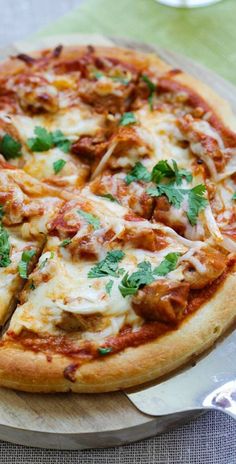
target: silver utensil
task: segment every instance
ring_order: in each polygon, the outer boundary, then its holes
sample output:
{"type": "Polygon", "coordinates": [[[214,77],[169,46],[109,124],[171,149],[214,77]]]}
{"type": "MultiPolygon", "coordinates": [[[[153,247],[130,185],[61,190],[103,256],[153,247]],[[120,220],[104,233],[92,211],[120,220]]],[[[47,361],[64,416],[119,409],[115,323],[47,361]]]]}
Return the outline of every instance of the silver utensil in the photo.
{"type": "Polygon", "coordinates": [[[236,419],[236,329],[233,333],[217,344],[213,350],[200,359],[195,366],[189,367],[176,374],[168,379],[148,388],[141,388],[133,390],[127,390],[125,393],[134,406],[142,412],[152,416],[160,416],[190,411],[218,410],[227,414],[236,419]]]}

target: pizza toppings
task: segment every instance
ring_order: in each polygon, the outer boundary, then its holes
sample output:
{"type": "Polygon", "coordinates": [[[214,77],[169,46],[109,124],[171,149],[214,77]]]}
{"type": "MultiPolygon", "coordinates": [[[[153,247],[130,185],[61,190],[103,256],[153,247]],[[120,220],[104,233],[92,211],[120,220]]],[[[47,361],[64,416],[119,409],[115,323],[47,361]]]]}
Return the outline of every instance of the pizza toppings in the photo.
{"type": "Polygon", "coordinates": [[[21,149],[21,144],[10,135],[9,134],[5,134],[0,142],[0,152],[4,157],[7,160],[18,158],[22,156],[21,149]]]}
{"type": "Polygon", "coordinates": [[[62,151],[67,152],[70,150],[70,145],[71,145],[69,141],[63,134],[60,130],[53,132],[49,132],[44,128],[39,126],[35,126],[34,133],[36,137],[28,139],[27,143],[29,147],[32,151],[41,152],[47,151],[55,146],[60,148],[62,151]]]}
{"type": "Polygon", "coordinates": [[[1,222],[0,227],[0,267],[6,267],[11,263],[10,254],[10,246],[9,235],[7,231],[3,226],[1,222]]]}
{"type": "Polygon", "coordinates": [[[157,276],[165,276],[170,272],[175,269],[179,255],[179,253],[170,253],[165,256],[163,261],[156,268],[152,269],[150,262],[144,261],[138,264],[137,271],[130,275],[127,272],[122,279],[121,284],[119,287],[121,293],[123,297],[130,295],[136,294],[139,288],[145,285],[149,284],[153,282],[157,276]]]}
{"type": "Polygon", "coordinates": [[[161,279],[146,286],[138,291],[137,295],[134,296],[132,300],[132,306],[136,313],[148,321],[158,321],[170,324],[177,324],[182,318],[185,310],[187,306],[189,289],[189,284],[186,282],[183,283],[161,279]]]}
{"type": "Polygon", "coordinates": [[[221,252],[211,248],[211,247],[204,248],[197,250],[189,255],[187,254],[182,258],[184,263],[186,259],[186,266],[184,270],[184,277],[186,281],[190,283],[191,288],[195,289],[199,289],[203,288],[212,283],[216,279],[224,272],[226,265],[227,260],[225,255],[221,252]]]}
{"type": "Polygon", "coordinates": [[[134,113],[130,112],[127,112],[123,114],[119,122],[120,125],[122,126],[126,126],[131,124],[135,124],[137,121],[135,116],[134,113]]]}
{"type": "Polygon", "coordinates": [[[28,267],[29,263],[33,257],[34,255],[35,257],[36,251],[33,249],[29,250],[25,250],[22,254],[21,260],[18,266],[18,271],[21,278],[26,279],[28,278],[28,267]]]}
{"type": "Polygon", "coordinates": [[[216,118],[201,98],[175,80],[176,70],[163,76],[144,60],[131,65],[128,61],[101,55],[92,47],[70,60],[59,47],[37,58],[19,56],[22,71],[0,84],[0,106],[2,110],[0,131],[0,152],[8,163],[2,159],[0,163],[0,262],[1,274],[10,283],[10,272],[16,277],[15,292],[19,294],[19,279],[29,280],[19,296],[20,302],[12,318],[5,340],[12,338],[31,350],[58,353],[76,359],[64,369],[64,378],[76,381],[75,373],[81,363],[148,342],[178,327],[192,310],[202,304],[202,292],[212,296],[219,280],[223,278],[235,247],[235,165],[233,157],[236,139],[216,118]]]}
{"type": "Polygon", "coordinates": [[[108,252],[105,258],[101,261],[89,271],[88,276],[90,278],[104,277],[108,275],[115,277],[119,277],[120,274],[121,276],[121,269],[118,269],[118,265],[124,256],[124,252],[121,250],[113,250],[115,251],[108,252]]]}

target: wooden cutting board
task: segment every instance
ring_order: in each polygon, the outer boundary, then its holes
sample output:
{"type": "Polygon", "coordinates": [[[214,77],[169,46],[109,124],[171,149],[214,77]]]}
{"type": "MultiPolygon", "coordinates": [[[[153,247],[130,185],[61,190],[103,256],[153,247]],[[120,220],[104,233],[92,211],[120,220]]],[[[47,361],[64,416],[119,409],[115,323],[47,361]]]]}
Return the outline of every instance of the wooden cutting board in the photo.
{"type": "MultiPolygon", "coordinates": [[[[0,439],[30,446],[63,449],[77,449],[114,446],[146,438],[165,431],[179,423],[189,419],[195,415],[187,413],[156,418],[142,414],[131,403],[123,392],[84,395],[78,394],[67,394],[45,395],[22,393],[0,388],[0,439]]],[[[134,42],[130,39],[112,38],[99,35],[74,35],[54,36],[28,42],[19,42],[5,49],[0,51],[0,59],[22,52],[29,53],[34,49],[55,46],[61,43],[66,45],[73,44],[116,45],[146,52],[155,52],[163,59],[175,67],[179,67],[206,83],[219,94],[230,102],[236,114],[236,88],[222,78],[210,71],[184,57],[148,44],[134,42]]]]}

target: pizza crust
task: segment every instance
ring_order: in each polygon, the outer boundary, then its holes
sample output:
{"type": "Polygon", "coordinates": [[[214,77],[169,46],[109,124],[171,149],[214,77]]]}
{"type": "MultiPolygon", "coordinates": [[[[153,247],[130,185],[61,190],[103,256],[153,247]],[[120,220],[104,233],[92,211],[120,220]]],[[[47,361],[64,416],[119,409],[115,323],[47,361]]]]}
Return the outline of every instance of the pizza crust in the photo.
{"type": "Polygon", "coordinates": [[[113,391],[141,384],[155,379],[175,370],[213,345],[219,336],[236,321],[236,308],[235,304],[236,292],[236,268],[225,280],[213,297],[197,311],[186,319],[176,331],[172,331],[154,341],[135,348],[128,348],[122,352],[95,360],[83,365],[75,370],[73,382],[64,377],[64,368],[76,365],[76,359],[54,354],[50,362],[44,354],[25,350],[13,343],[9,342],[0,350],[0,382],[2,386],[30,392],[63,392],[70,391],[84,393],[93,393],[113,391]]]}
{"type": "MultiPolygon", "coordinates": [[[[156,340],[134,348],[128,348],[117,354],[97,359],[74,370],[74,377],[71,381],[64,377],[64,371],[68,366],[76,364],[76,359],[69,358],[59,355],[53,355],[51,361],[43,354],[23,349],[15,343],[9,341],[4,344],[0,351],[0,384],[6,387],[31,392],[64,392],[68,391],[88,393],[112,391],[126,388],[156,379],[176,369],[211,346],[223,332],[235,322],[236,318],[236,271],[228,275],[224,282],[211,299],[192,315],[187,318],[177,330],[169,332],[156,340]]],[[[228,103],[209,88],[194,78],[184,72],[172,78],[200,94],[212,108],[226,126],[232,130],[236,128],[236,120],[228,103]]],[[[99,46],[96,50],[98,54],[118,58],[142,68],[143,65],[152,66],[159,75],[169,71],[171,67],[155,56],[115,47],[104,48],[99,46]]],[[[9,60],[0,65],[0,77],[6,75],[10,72],[16,72],[25,68],[24,64],[18,60],[9,60]]],[[[58,61],[68,58],[72,59],[85,51],[86,47],[74,46],[66,47],[58,61]]],[[[37,56],[39,52],[29,53],[33,56],[37,56]]]]}

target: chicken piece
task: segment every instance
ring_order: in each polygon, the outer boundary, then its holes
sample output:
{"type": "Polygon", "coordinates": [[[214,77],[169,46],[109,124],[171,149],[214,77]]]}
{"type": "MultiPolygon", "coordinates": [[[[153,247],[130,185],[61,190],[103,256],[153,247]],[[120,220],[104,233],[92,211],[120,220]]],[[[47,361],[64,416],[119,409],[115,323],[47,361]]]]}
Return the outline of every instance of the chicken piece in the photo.
{"type": "Polygon", "coordinates": [[[106,151],[108,147],[108,142],[102,137],[101,137],[82,136],[82,137],[72,145],[72,153],[73,153],[86,162],[91,161],[98,160],[103,156],[106,151]]]}
{"type": "Polygon", "coordinates": [[[155,321],[164,322],[171,325],[176,325],[182,318],[187,305],[190,285],[186,282],[169,281],[164,279],[160,279],[138,291],[137,295],[134,296],[132,300],[132,306],[137,315],[148,321],[155,321]]]}
{"type": "Polygon", "coordinates": [[[171,214],[171,209],[174,209],[170,204],[168,200],[165,196],[161,196],[155,199],[155,205],[152,218],[155,222],[160,222],[172,228],[181,235],[184,235],[185,233],[187,223],[187,219],[186,215],[181,215],[179,210],[177,211],[177,215],[171,214]]]}
{"type": "Polygon", "coordinates": [[[124,85],[120,83],[116,82],[109,78],[105,78],[97,81],[89,81],[84,79],[80,81],[79,90],[79,95],[84,102],[93,106],[97,112],[104,113],[104,111],[115,114],[118,113],[122,113],[128,110],[129,105],[132,92],[133,92],[134,86],[133,84],[124,85]]]}
{"type": "Polygon", "coordinates": [[[186,258],[186,266],[184,270],[184,276],[185,280],[189,283],[191,288],[196,289],[200,289],[210,284],[221,275],[224,271],[226,267],[227,263],[227,257],[221,252],[210,247],[207,247],[195,252],[193,256],[189,258],[186,258]]]}
{"type": "Polygon", "coordinates": [[[141,230],[133,228],[126,229],[124,235],[124,239],[125,243],[129,243],[135,248],[139,248],[145,250],[151,251],[153,252],[158,251],[166,247],[167,243],[164,236],[161,231],[156,231],[145,227],[141,230]]]}

